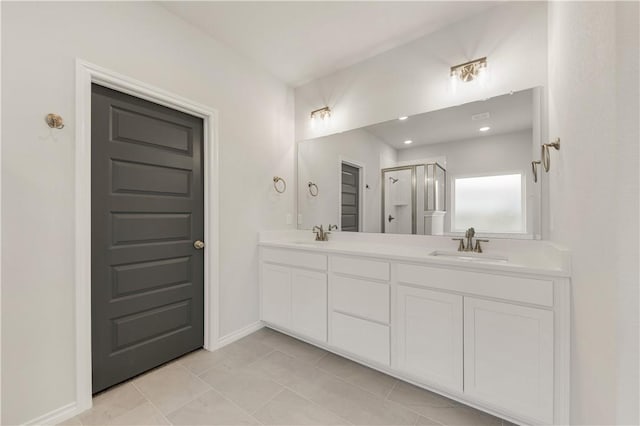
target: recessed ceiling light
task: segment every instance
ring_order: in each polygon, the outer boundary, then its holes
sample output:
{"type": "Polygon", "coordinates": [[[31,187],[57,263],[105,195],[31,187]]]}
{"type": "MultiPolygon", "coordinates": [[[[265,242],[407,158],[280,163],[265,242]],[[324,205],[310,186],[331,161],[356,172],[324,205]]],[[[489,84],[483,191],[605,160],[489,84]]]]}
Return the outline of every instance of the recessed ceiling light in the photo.
{"type": "Polygon", "coordinates": [[[400,117],[397,119],[402,121],[408,119],[408,116],[401,116],[403,117],[400,117]]]}
{"type": "Polygon", "coordinates": [[[486,132],[486,131],[490,130],[490,127],[488,126],[484,126],[486,127],[482,127],[478,130],[482,132],[486,132]]]}
{"type": "Polygon", "coordinates": [[[406,140],[405,139],[404,144],[410,144],[414,141],[410,140],[406,140]]]}

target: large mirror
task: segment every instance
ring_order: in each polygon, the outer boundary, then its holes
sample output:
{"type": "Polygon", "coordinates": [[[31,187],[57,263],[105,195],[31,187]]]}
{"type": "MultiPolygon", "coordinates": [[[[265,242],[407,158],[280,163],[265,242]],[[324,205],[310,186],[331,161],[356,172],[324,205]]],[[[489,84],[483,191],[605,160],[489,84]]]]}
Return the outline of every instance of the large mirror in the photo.
{"type": "Polygon", "coordinates": [[[539,159],[540,145],[541,88],[533,88],[466,104],[389,121],[345,132],[298,143],[298,229],[310,229],[315,225],[336,224],[341,231],[382,233],[458,236],[471,227],[484,236],[511,238],[540,238],[540,183],[535,181],[532,161],[539,159]]]}

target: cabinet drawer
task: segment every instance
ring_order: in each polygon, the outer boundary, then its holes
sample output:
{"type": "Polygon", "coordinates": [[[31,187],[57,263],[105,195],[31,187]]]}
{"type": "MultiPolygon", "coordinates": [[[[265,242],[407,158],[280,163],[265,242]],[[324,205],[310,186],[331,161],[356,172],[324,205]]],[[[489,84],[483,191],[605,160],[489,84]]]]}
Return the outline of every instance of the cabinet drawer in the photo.
{"type": "Polygon", "coordinates": [[[385,323],[389,323],[389,285],[387,284],[332,275],[331,280],[331,287],[332,309],[377,321],[385,323]]]}
{"type": "Polygon", "coordinates": [[[434,288],[457,291],[496,298],[553,307],[553,282],[549,281],[476,272],[454,270],[406,264],[399,264],[397,268],[398,282],[422,285],[434,288]]]}
{"type": "Polygon", "coordinates": [[[337,256],[331,256],[330,261],[331,271],[337,273],[352,275],[360,277],[388,281],[390,278],[389,263],[379,261],[337,256]]]}
{"type": "Polygon", "coordinates": [[[269,248],[262,248],[262,261],[265,262],[275,263],[319,270],[327,270],[327,259],[326,255],[304,252],[304,251],[269,248]]]}
{"type": "Polygon", "coordinates": [[[386,365],[390,365],[390,352],[389,327],[368,321],[341,314],[336,312],[332,312],[332,323],[331,344],[350,353],[375,362],[386,365]]]}

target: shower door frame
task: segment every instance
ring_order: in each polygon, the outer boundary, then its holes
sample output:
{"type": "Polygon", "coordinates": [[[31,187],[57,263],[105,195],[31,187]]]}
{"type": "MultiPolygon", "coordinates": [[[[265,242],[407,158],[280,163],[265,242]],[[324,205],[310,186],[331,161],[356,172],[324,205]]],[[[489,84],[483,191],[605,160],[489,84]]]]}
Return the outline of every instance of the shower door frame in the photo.
{"type": "Polygon", "coordinates": [[[381,232],[386,234],[386,220],[385,215],[386,193],[386,187],[384,177],[385,173],[388,172],[404,170],[411,170],[411,218],[412,222],[411,227],[411,235],[417,235],[416,213],[417,203],[416,197],[417,185],[417,176],[416,169],[418,165],[412,165],[410,166],[401,166],[381,169],[381,191],[382,195],[381,202],[381,232]]]}

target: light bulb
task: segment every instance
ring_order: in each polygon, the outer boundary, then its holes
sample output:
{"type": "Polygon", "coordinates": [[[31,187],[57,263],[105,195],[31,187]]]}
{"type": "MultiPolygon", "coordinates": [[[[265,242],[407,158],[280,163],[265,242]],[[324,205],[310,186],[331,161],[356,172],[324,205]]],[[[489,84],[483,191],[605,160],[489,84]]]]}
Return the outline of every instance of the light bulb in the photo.
{"type": "Polygon", "coordinates": [[[485,65],[479,68],[477,77],[478,83],[480,87],[485,87],[487,82],[487,69],[486,65],[485,65]]]}
{"type": "Polygon", "coordinates": [[[457,82],[458,78],[456,74],[457,73],[452,72],[450,76],[450,85],[449,83],[451,93],[454,94],[456,94],[457,90],[457,82]]]}

